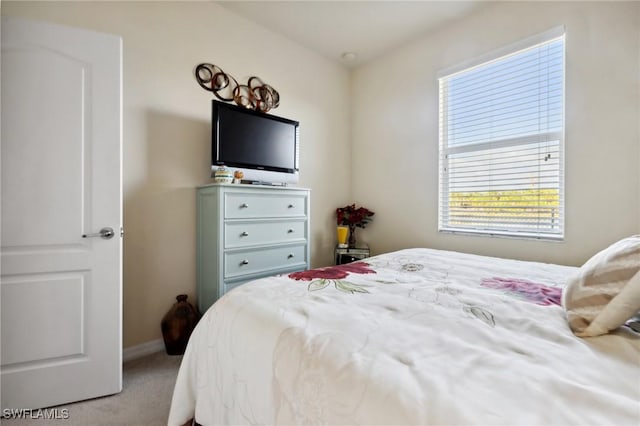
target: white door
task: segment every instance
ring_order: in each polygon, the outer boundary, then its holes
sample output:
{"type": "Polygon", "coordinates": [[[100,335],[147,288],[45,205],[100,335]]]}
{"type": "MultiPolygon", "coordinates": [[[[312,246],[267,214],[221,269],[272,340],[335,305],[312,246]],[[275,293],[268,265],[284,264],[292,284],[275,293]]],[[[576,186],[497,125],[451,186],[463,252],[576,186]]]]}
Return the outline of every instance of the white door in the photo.
{"type": "Polygon", "coordinates": [[[3,409],[40,408],[119,392],[122,386],[121,279],[121,199],[121,41],[119,37],[53,25],[3,17],[1,29],[1,205],[1,404],[3,409]],[[100,228],[112,228],[114,236],[107,239],[82,235],[100,232],[100,228]]]}

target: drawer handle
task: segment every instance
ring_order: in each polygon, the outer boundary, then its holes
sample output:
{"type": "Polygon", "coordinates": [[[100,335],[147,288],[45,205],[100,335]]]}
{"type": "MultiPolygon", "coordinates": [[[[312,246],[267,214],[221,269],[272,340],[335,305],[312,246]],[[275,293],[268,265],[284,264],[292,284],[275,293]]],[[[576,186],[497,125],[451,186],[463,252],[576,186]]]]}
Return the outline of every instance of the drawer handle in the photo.
{"type": "Polygon", "coordinates": [[[241,261],[240,264],[243,265],[248,265],[249,263],[249,261],[245,259],[241,261]]]}
{"type": "Polygon", "coordinates": [[[289,259],[294,258],[294,254],[292,253],[291,252],[288,256],[289,259]]]}
{"type": "Polygon", "coordinates": [[[289,229],[288,228],[287,233],[293,233],[294,231],[294,229],[289,229]]]}
{"type": "Polygon", "coordinates": [[[246,203],[244,203],[240,205],[240,208],[247,208],[250,206],[246,203]]]}
{"type": "Polygon", "coordinates": [[[244,231],[240,234],[240,236],[245,237],[249,235],[248,232],[244,231]]]}
{"type": "Polygon", "coordinates": [[[293,208],[296,207],[292,204],[289,204],[288,207],[289,208],[293,208]]]}

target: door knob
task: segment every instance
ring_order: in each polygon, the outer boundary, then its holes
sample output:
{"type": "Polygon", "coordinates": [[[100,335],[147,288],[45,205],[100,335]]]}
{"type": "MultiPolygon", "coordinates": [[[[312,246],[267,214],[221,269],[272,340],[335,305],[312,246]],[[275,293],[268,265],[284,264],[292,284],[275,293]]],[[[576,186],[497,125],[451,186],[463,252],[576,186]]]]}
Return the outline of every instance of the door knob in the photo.
{"type": "Polygon", "coordinates": [[[105,239],[111,239],[115,234],[114,230],[112,228],[108,227],[103,227],[98,233],[88,234],[83,234],[81,238],[99,237],[105,239]]]}

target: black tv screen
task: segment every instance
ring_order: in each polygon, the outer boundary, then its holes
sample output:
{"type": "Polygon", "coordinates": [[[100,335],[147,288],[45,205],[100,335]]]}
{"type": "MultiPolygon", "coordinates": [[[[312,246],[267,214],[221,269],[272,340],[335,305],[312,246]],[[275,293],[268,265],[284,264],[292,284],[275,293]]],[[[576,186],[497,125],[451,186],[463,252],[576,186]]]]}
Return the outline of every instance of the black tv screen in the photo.
{"type": "Polygon", "coordinates": [[[220,102],[214,100],[212,118],[212,173],[218,165],[223,165],[233,168],[268,171],[286,174],[297,174],[298,168],[298,122],[280,117],[220,102]]]}

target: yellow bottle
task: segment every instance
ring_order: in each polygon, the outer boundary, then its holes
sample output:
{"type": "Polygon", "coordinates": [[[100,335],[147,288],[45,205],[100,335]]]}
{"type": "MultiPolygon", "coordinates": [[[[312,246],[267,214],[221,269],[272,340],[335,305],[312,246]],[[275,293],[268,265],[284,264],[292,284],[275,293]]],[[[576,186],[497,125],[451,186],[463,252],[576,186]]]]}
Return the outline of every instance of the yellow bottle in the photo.
{"type": "Polygon", "coordinates": [[[337,226],[337,233],[338,247],[342,248],[346,248],[348,246],[347,243],[347,239],[349,230],[349,226],[337,226]]]}

